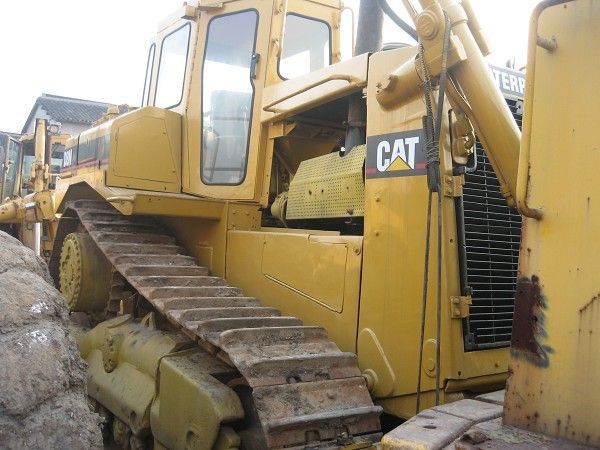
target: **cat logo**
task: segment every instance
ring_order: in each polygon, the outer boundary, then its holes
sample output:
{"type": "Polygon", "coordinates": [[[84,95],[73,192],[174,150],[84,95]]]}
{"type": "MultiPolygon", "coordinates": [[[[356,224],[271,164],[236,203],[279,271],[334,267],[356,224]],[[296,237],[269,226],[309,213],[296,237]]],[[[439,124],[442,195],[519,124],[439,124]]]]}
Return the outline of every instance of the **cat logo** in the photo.
{"type": "Polygon", "coordinates": [[[367,140],[367,158],[365,171],[367,178],[396,177],[419,175],[423,175],[426,173],[423,146],[423,130],[412,130],[403,132],[389,134],[369,137],[367,140]]]}

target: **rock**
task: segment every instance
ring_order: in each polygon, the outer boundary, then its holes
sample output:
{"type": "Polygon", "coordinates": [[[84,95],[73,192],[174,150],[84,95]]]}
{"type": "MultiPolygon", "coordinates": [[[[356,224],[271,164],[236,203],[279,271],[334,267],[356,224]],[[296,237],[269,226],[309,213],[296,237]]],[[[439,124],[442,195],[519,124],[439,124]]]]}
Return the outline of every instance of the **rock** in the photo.
{"type": "Polygon", "coordinates": [[[91,411],[88,404],[86,390],[86,364],[80,356],[71,331],[66,303],[58,291],[53,287],[44,261],[15,239],[0,231],[0,448],[15,449],[65,449],[101,449],[103,444],[100,426],[100,417],[91,411]]]}
{"type": "Polygon", "coordinates": [[[45,262],[30,249],[22,245],[22,243],[5,232],[0,231],[0,273],[6,272],[7,270],[12,269],[23,271],[32,272],[42,277],[52,286],[52,280],[50,276],[45,262]]]}
{"type": "Polygon", "coordinates": [[[9,269],[0,274],[0,303],[2,307],[0,311],[0,334],[8,332],[30,324],[42,321],[67,321],[68,316],[65,301],[59,292],[42,277],[35,273],[18,269],[9,269]]]}

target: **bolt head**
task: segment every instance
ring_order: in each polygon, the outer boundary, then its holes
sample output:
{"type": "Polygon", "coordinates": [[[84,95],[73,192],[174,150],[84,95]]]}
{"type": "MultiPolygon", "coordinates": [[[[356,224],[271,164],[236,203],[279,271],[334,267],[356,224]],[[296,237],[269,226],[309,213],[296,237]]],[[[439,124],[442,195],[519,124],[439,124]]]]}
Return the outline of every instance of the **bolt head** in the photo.
{"type": "Polygon", "coordinates": [[[417,32],[419,36],[426,40],[434,39],[437,35],[440,27],[439,21],[436,15],[430,11],[424,11],[419,14],[417,18],[416,25],[417,32]]]}

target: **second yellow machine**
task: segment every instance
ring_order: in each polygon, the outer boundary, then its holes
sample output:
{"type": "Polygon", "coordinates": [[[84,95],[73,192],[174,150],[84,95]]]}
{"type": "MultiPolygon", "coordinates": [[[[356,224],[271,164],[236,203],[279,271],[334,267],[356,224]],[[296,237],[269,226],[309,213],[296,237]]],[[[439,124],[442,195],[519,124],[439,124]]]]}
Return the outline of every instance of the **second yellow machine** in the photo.
{"type": "Polygon", "coordinates": [[[423,1],[421,13],[411,8],[421,45],[393,45],[340,62],[341,3],[336,0],[242,0],[214,2],[201,0],[198,6],[186,5],[162,26],[149,52],[142,108],[107,121],[68,141],[55,195],[59,221],[49,268],[73,311],[87,312],[96,325],[79,344],[89,367],[88,391],[100,412],[110,421],[116,442],[138,448],[153,442],[156,448],[262,448],[367,446],[381,438],[380,416],[409,418],[419,409],[503,387],[507,374],[520,233],[520,216],[505,204],[514,204],[520,132],[511,114],[520,115],[523,78],[517,73],[489,69],[482,58],[488,51],[468,1],[423,1]],[[440,77],[447,93],[449,102],[437,94],[440,77]]]}

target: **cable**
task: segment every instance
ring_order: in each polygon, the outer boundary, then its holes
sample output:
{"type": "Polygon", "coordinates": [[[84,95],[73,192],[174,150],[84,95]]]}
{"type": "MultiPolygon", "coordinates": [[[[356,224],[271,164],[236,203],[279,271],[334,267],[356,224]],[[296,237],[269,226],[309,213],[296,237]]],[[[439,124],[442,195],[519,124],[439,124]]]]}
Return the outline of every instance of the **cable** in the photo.
{"type": "Polygon", "coordinates": [[[428,198],[427,217],[426,228],[425,251],[425,262],[423,284],[422,311],[422,316],[420,334],[420,341],[419,358],[417,383],[416,402],[416,414],[418,414],[420,410],[420,396],[421,390],[422,368],[424,341],[425,324],[428,284],[429,257],[430,245],[431,205],[432,205],[432,191],[429,189],[428,198]]]}
{"type": "Polygon", "coordinates": [[[432,193],[437,191],[437,272],[436,325],[436,406],[440,401],[441,379],[441,290],[442,276],[442,196],[439,169],[441,146],[440,139],[445,95],[444,88],[446,84],[447,72],[447,64],[451,26],[450,22],[445,12],[445,30],[443,46],[442,64],[439,82],[439,90],[435,124],[433,124],[433,114],[430,96],[432,91],[431,80],[424,59],[424,48],[421,42],[419,46],[420,61],[424,79],[423,85],[427,115],[424,119],[424,124],[426,139],[426,162],[428,182],[428,198],[424,270],[421,327],[416,399],[416,413],[419,414],[420,406],[422,369],[428,286],[432,193]]]}
{"type": "MultiPolygon", "coordinates": [[[[442,193],[440,187],[438,193],[438,258],[437,279],[438,283],[437,294],[437,309],[436,314],[437,318],[436,337],[437,344],[436,347],[436,405],[439,405],[440,401],[441,355],[441,295],[442,273],[442,193]]],[[[441,152],[441,145],[440,141],[442,118],[447,72],[447,63],[448,57],[451,26],[450,21],[446,13],[444,11],[445,25],[445,30],[442,60],[442,66],[440,76],[435,135],[437,137],[436,142],[438,145],[438,170],[439,168],[439,155],[441,152]]]]}
{"type": "Polygon", "coordinates": [[[396,14],[394,10],[391,8],[386,0],[377,0],[380,7],[389,18],[399,27],[407,34],[411,37],[416,41],[418,41],[418,35],[415,29],[413,28],[396,14]]]}
{"type": "MultiPolygon", "coordinates": [[[[431,205],[432,193],[434,189],[429,179],[429,171],[428,174],[428,199],[426,231],[423,288],[420,342],[416,399],[416,415],[420,410],[421,387],[423,359],[424,337],[428,288],[429,257],[430,247],[431,205]]],[[[424,47],[421,42],[419,45],[419,59],[423,76],[423,82],[422,87],[424,91],[426,115],[423,119],[424,132],[425,136],[425,155],[428,165],[429,163],[428,158],[431,152],[428,150],[433,143],[434,137],[431,98],[431,84],[428,70],[424,61],[424,47]]]]}

